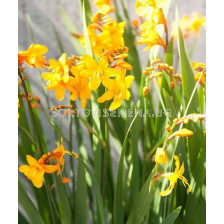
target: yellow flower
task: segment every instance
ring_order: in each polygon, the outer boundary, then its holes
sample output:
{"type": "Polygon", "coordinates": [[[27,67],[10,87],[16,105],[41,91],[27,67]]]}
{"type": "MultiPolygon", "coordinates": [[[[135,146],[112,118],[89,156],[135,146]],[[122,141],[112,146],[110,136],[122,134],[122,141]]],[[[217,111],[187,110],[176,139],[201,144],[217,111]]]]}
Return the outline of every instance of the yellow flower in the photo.
{"type": "MultiPolygon", "coordinates": [[[[123,36],[124,32],[125,22],[116,23],[116,21],[108,16],[102,13],[98,12],[93,18],[93,24],[89,25],[87,29],[88,29],[88,31],[92,52],[97,55],[98,58],[100,58],[102,54],[106,51],[111,51],[119,48],[124,46],[124,40],[123,36]]],[[[79,38],[80,42],[85,46],[85,41],[83,36],[79,38]]]]}
{"type": "Polygon", "coordinates": [[[136,3],[135,7],[136,9],[136,14],[140,16],[142,16],[148,19],[152,18],[151,17],[151,14],[153,10],[154,9],[158,8],[162,8],[162,7],[164,4],[165,0],[137,0],[136,3]]]}
{"type": "Polygon", "coordinates": [[[38,188],[42,187],[43,183],[43,177],[44,173],[52,173],[59,169],[59,168],[58,164],[54,165],[47,165],[45,164],[46,158],[45,159],[41,158],[38,162],[36,159],[29,155],[26,156],[29,165],[23,165],[19,167],[19,171],[23,173],[28,179],[32,181],[33,185],[38,188]]]}
{"type": "Polygon", "coordinates": [[[69,80],[69,65],[66,60],[66,55],[64,52],[59,59],[57,62],[55,59],[49,59],[49,69],[53,70],[52,71],[51,73],[43,73],[42,76],[47,82],[47,86],[46,89],[49,90],[56,90],[56,98],[61,101],[62,100],[64,99],[64,94],[66,86],[66,82],[67,84],[69,80]]]}
{"type": "Polygon", "coordinates": [[[107,14],[114,11],[114,9],[111,4],[111,0],[95,0],[94,3],[96,5],[100,12],[105,13],[103,14],[107,14]]]}
{"type": "Polygon", "coordinates": [[[157,150],[155,156],[155,162],[159,164],[166,163],[168,162],[168,159],[167,154],[165,148],[157,148],[157,150]]]}
{"type": "Polygon", "coordinates": [[[194,33],[195,36],[198,36],[199,34],[200,27],[204,26],[205,29],[206,19],[206,17],[202,17],[200,13],[199,12],[195,12],[193,15],[192,22],[189,27],[189,30],[194,33]]]}
{"type": "MultiPolygon", "coordinates": [[[[71,153],[70,152],[65,150],[63,144],[63,138],[61,138],[61,145],[59,145],[56,141],[55,143],[57,146],[57,148],[52,151],[54,152],[50,153],[50,159],[55,159],[57,162],[59,164],[62,166],[62,172],[64,168],[64,155],[67,154],[71,155],[71,153]]],[[[60,167],[59,165],[58,173],[59,175],[60,171],[60,167]]]]}
{"type": "MultiPolygon", "coordinates": [[[[190,18],[189,15],[184,15],[179,21],[179,25],[183,33],[184,38],[188,38],[191,32],[192,33],[196,36],[200,35],[199,34],[200,28],[203,26],[205,29],[206,17],[202,17],[200,13],[196,12],[192,14],[190,18]]],[[[173,21],[172,24],[172,29],[171,33],[174,37],[178,36],[176,34],[176,21],[173,21]]]]}
{"type": "Polygon", "coordinates": [[[100,85],[103,80],[109,77],[113,77],[119,75],[120,75],[121,71],[119,69],[111,68],[107,68],[108,64],[108,62],[107,57],[103,57],[99,60],[98,64],[90,55],[84,55],[83,58],[84,63],[86,67],[79,75],[88,78],[90,78],[88,86],[89,86],[89,89],[94,90],[96,90],[100,85]]]}
{"type": "Polygon", "coordinates": [[[34,43],[30,45],[30,46],[27,50],[18,52],[18,63],[20,67],[25,61],[27,65],[31,67],[45,68],[47,62],[44,56],[42,55],[45,54],[48,50],[47,46],[35,44],[34,43]]]}
{"type": "Polygon", "coordinates": [[[180,164],[179,157],[175,155],[174,154],[175,164],[175,171],[173,172],[162,174],[157,176],[162,177],[166,178],[170,181],[170,185],[169,186],[165,191],[160,193],[159,195],[162,196],[166,196],[170,194],[174,188],[176,183],[177,183],[177,180],[180,179],[185,187],[189,186],[188,187],[188,190],[190,193],[191,189],[191,188],[189,184],[187,179],[183,176],[184,170],[184,164],[183,162],[180,169],[180,164]]]}
{"type": "Polygon", "coordinates": [[[91,99],[91,90],[89,89],[88,82],[88,78],[80,76],[81,68],[81,67],[76,66],[72,66],[70,70],[74,77],[70,77],[70,80],[67,86],[67,88],[71,93],[70,98],[73,102],[74,101],[79,97],[81,101],[81,105],[83,109],[84,108],[86,107],[87,99],[91,99]]]}
{"type": "Polygon", "coordinates": [[[109,109],[111,110],[115,110],[121,106],[123,98],[124,99],[128,101],[131,95],[128,89],[131,85],[134,79],[134,76],[129,76],[125,77],[126,71],[127,70],[123,69],[121,70],[121,74],[120,76],[116,76],[116,79],[110,79],[108,78],[103,80],[103,84],[107,89],[107,91],[100,97],[99,97],[97,101],[100,103],[113,99],[113,101],[110,105],[109,109]]]}
{"type": "Polygon", "coordinates": [[[202,63],[193,62],[192,65],[193,69],[197,72],[195,76],[196,83],[200,78],[200,82],[199,80],[200,85],[205,86],[206,82],[206,64],[202,63]]]}
{"type": "Polygon", "coordinates": [[[166,48],[165,42],[163,40],[158,33],[156,29],[156,25],[148,21],[144,23],[139,27],[143,30],[139,33],[140,38],[137,43],[140,44],[147,44],[147,47],[143,50],[145,51],[156,45],[160,45],[166,48]]]}
{"type": "Polygon", "coordinates": [[[181,137],[186,137],[191,136],[195,133],[194,132],[185,128],[182,129],[175,132],[171,135],[169,136],[168,140],[174,139],[173,138],[178,136],[181,137]]]}

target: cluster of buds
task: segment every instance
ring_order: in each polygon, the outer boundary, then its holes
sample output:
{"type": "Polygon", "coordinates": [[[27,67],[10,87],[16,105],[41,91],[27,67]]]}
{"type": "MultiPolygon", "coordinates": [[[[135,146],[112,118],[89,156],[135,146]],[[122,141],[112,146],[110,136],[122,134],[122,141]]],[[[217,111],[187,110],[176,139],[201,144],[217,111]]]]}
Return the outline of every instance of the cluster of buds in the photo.
{"type": "Polygon", "coordinates": [[[164,71],[168,74],[170,72],[174,72],[174,70],[173,66],[169,66],[168,64],[163,62],[159,59],[155,59],[154,61],[153,59],[151,66],[146,68],[145,69],[143,72],[144,75],[149,75],[153,72],[154,72],[153,75],[150,76],[150,80],[151,79],[155,77],[159,77],[158,76],[162,75],[162,71],[164,71]]]}
{"type": "Polygon", "coordinates": [[[66,111],[63,113],[68,114],[76,114],[76,112],[74,108],[70,103],[69,106],[64,106],[60,105],[55,107],[53,107],[47,112],[51,113],[52,111],[64,109],[66,111]]]}
{"type": "Polygon", "coordinates": [[[102,55],[102,57],[105,56],[108,58],[108,62],[111,63],[115,60],[127,58],[128,56],[128,49],[129,51],[128,47],[124,46],[125,47],[121,47],[117,49],[109,51],[110,50],[105,51],[102,55]]]}
{"type": "Polygon", "coordinates": [[[92,18],[92,20],[93,24],[90,26],[94,26],[94,28],[96,28],[100,30],[101,30],[101,27],[106,24],[110,23],[114,20],[107,15],[101,12],[97,12],[92,18]]]}
{"type": "Polygon", "coordinates": [[[130,64],[122,60],[128,57],[128,47],[125,46],[111,51],[106,51],[102,54],[102,58],[103,56],[107,57],[109,65],[110,63],[111,65],[112,68],[118,67],[123,68],[128,70],[132,70],[133,68],[130,64]]]}
{"type": "Polygon", "coordinates": [[[85,62],[82,61],[80,56],[77,56],[73,55],[73,56],[68,58],[67,61],[67,65],[68,63],[69,67],[76,66],[83,64],[85,62]]]}
{"type": "Polygon", "coordinates": [[[207,115],[201,114],[191,113],[193,114],[190,114],[180,118],[175,118],[173,121],[174,124],[183,124],[181,123],[188,124],[189,122],[189,120],[191,120],[196,123],[197,122],[200,120],[205,120],[206,116],[207,115]]]}
{"type": "Polygon", "coordinates": [[[28,95],[24,94],[26,93],[20,92],[20,94],[19,92],[20,96],[22,96],[25,102],[26,101],[31,101],[32,99],[32,93],[28,93],[28,95]]]}

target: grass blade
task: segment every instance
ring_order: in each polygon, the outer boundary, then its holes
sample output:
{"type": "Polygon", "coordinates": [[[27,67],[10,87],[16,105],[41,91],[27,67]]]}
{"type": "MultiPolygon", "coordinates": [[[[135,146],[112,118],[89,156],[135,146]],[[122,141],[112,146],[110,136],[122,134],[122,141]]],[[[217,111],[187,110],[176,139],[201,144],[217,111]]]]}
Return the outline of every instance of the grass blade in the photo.
{"type": "Polygon", "coordinates": [[[25,211],[30,220],[34,224],[44,224],[44,221],[43,221],[41,216],[39,212],[27,194],[25,190],[19,180],[18,185],[18,200],[21,205],[25,211]]]}
{"type": "Polygon", "coordinates": [[[180,206],[177,208],[168,215],[166,219],[161,223],[163,224],[173,224],[178,216],[181,210],[181,206],[180,206]]]}

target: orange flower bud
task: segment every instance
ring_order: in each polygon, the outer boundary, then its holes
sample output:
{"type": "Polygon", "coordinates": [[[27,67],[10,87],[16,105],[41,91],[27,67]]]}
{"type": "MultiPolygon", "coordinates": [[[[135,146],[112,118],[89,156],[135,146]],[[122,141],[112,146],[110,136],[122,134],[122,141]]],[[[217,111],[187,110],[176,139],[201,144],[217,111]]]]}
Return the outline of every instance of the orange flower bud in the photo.
{"type": "Polygon", "coordinates": [[[120,61],[116,63],[117,66],[128,70],[132,70],[133,68],[130,64],[124,61],[120,61]]]}
{"type": "Polygon", "coordinates": [[[134,28],[138,28],[139,24],[139,21],[136,19],[132,20],[131,22],[134,28]]]}
{"type": "Polygon", "coordinates": [[[73,108],[72,104],[69,104],[69,108],[72,109],[73,108]]]}
{"type": "Polygon", "coordinates": [[[70,179],[68,178],[62,178],[61,181],[62,179],[62,183],[65,183],[63,184],[70,182],[70,179]]]}
{"type": "Polygon", "coordinates": [[[169,140],[173,139],[173,138],[178,136],[181,137],[186,137],[191,136],[195,133],[194,132],[185,128],[182,129],[173,133],[168,139],[169,140]]]}
{"type": "Polygon", "coordinates": [[[36,109],[40,109],[40,106],[34,103],[31,103],[31,107],[36,109]]]}
{"type": "Polygon", "coordinates": [[[173,88],[175,87],[175,83],[174,82],[170,82],[170,87],[173,88]]]}
{"type": "Polygon", "coordinates": [[[167,132],[170,132],[171,130],[171,125],[167,125],[165,128],[167,132]]]}
{"type": "Polygon", "coordinates": [[[146,96],[148,94],[149,90],[149,89],[146,85],[143,89],[143,96],[146,96]]]}
{"type": "Polygon", "coordinates": [[[40,98],[38,96],[34,96],[34,100],[39,103],[40,103],[40,98]]]}

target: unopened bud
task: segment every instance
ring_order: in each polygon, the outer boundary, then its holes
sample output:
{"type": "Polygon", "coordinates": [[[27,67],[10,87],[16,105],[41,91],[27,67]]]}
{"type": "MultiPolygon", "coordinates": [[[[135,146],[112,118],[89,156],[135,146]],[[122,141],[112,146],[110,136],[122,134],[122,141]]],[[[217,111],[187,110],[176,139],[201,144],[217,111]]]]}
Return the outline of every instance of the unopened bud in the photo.
{"type": "Polygon", "coordinates": [[[175,87],[175,83],[174,82],[170,82],[170,87],[173,88],[175,87]]]}
{"type": "Polygon", "coordinates": [[[167,132],[170,132],[171,130],[171,125],[167,125],[165,128],[167,132]]]}
{"type": "Polygon", "coordinates": [[[143,89],[143,96],[146,96],[148,94],[149,90],[149,89],[146,85],[143,89]]]}
{"type": "Polygon", "coordinates": [[[40,98],[37,96],[35,96],[34,99],[36,102],[40,103],[40,98]]]}

